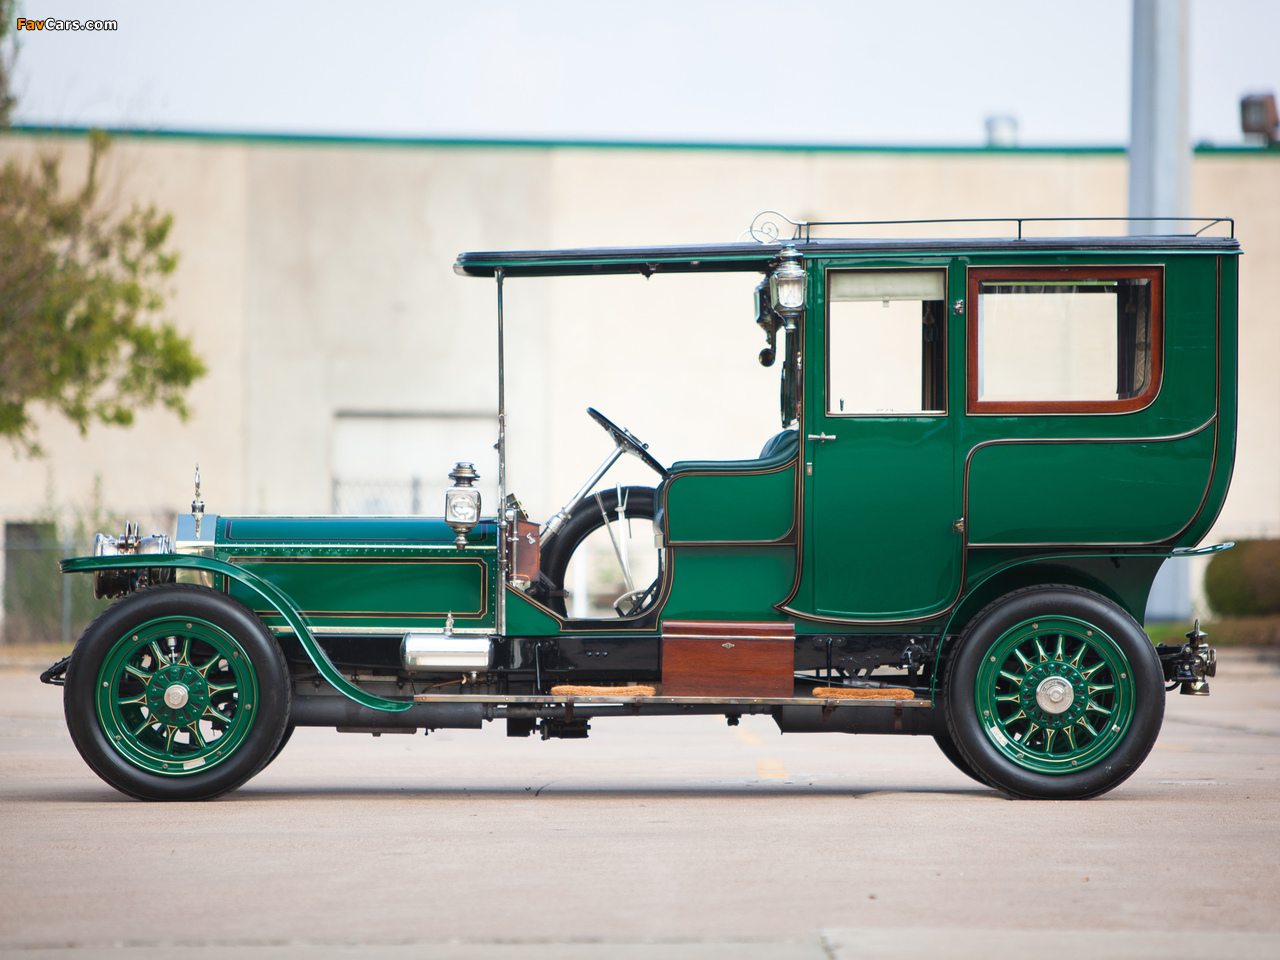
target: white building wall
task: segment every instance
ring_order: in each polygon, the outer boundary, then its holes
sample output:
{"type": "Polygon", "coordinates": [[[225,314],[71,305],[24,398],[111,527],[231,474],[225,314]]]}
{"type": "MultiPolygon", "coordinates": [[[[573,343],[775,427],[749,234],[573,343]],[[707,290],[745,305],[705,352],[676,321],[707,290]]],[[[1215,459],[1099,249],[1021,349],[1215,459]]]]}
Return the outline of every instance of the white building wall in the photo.
{"type": "MultiPolygon", "coordinates": [[[[211,371],[189,394],[194,416],[184,425],[167,412],[144,412],[131,430],[97,427],[84,438],[53,416],[41,416],[45,460],[0,456],[0,522],[89,508],[99,478],[103,506],[127,516],[188,507],[194,463],[200,461],[210,512],[325,513],[332,507],[337,418],[389,414],[434,423],[443,415],[493,413],[496,397],[494,283],[453,275],[453,258],[465,250],[733,241],[758,211],[771,208],[805,219],[1124,215],[1127,165],[1119,151],[1002,151],[713,149],[450,145],[154,136],[117,137],[107,166],[120,202],[152,203],[175,214],[173,245],[182,253],[168,313],[192,338],[211,371]]],[[[755,362],[764,339],[752,321],[752,276],[678,277],[517,280],[506,283],[510,484],[535,516],[544,517],[572,493],[610,447],[583,409],[592,404],[648,441],[659,459],[751,457],[777,428],[777,372],[755,362]]],[[[1240,431],[1234,486],[1214,536],[1276,535],[1280,530],[1280,334],[1270,320],[1274,278],[1280,275],[1280,155],[1223,151],[1199,153],[1194,162],[1193,213],[1236,215],[1242,245],[1240,431]]],[[[83,137],[41,138],[17,133],[0,138],[0,159],[60,148],[68,171],[84,168],[83,137]]],[[[652,482],[644,466],[628,457],[611,477],[624,482],[652,482]]],[[[941,226],[927,232],[962,235],[974,228],[941,226]]]]}

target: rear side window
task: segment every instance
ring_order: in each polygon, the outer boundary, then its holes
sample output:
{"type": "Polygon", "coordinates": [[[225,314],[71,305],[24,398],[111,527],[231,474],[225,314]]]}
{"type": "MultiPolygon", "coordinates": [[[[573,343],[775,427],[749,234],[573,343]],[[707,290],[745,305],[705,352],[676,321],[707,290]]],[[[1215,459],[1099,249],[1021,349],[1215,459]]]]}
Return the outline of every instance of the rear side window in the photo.
{"type": "Polygon", "coordinates": [[[977,268],[969,271],[969,411],[978,413],[1043,412],[1126,412],[1150,404],[1158,388],[1161,365],[1161,271],[1157,268],[977,268]]]}

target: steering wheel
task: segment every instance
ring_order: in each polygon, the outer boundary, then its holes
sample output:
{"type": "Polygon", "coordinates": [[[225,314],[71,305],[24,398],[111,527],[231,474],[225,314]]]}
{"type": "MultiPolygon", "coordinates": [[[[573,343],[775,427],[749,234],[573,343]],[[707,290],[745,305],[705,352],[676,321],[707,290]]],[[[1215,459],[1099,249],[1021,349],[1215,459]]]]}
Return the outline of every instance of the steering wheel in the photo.
{"type": "Polygon", "coordinates": [[[647,445],[626,430],[619,427],[594,408],[588,407],[587,412],[610,436],[618,447],[636,456],[652,469],[665,479],[669,476],[669,471],[660,464],[647,450],[647,445]]]}

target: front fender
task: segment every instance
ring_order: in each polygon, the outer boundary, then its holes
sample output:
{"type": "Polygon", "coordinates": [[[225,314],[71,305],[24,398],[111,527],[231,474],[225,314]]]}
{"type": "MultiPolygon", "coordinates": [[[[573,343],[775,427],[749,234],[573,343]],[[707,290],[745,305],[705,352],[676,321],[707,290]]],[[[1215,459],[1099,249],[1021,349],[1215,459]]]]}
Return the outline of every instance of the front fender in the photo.
{"type": "Polygon", "coordinates": [[[326,681],[346,697],[365,707],[386,712],[401,712],[412,707],[411,701],[391,700],[373,695],[355,686],[335,667],[324,650],[316,641],[305,619],[285,594],[264,578],[223,561],[212,558],[179,554],[148,554],[128,557],[82,557],[63,560],[61,566],[63,573],[90,572],[107,569],[158,568],[191,569],[220,574],[247,587],[278,612],[295,633],[313,664],[326,681]]]}

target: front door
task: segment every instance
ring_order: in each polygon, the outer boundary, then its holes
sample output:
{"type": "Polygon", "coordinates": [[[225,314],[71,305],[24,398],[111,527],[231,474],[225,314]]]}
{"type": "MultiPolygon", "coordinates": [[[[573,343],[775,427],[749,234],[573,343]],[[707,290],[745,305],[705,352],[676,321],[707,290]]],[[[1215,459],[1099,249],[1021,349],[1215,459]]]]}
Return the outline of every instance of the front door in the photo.
{"type": "Polygon", "coordinates": [[[963,535],[956,527],[961,502],[955,458],[959,362],[963,345],[962,318],[947,306],[963,296],[963,277],[952,282],[961,292],[949,298],[946,265],[899,268],[852,268],[845,262],[827,260],[811,267],[806,342],[804,417],[802,425],[805,521],[799,583],[787,610],[816,619],[888,622],[926,619],[944,612],[957,598],[962,578],[963,535]]]}

